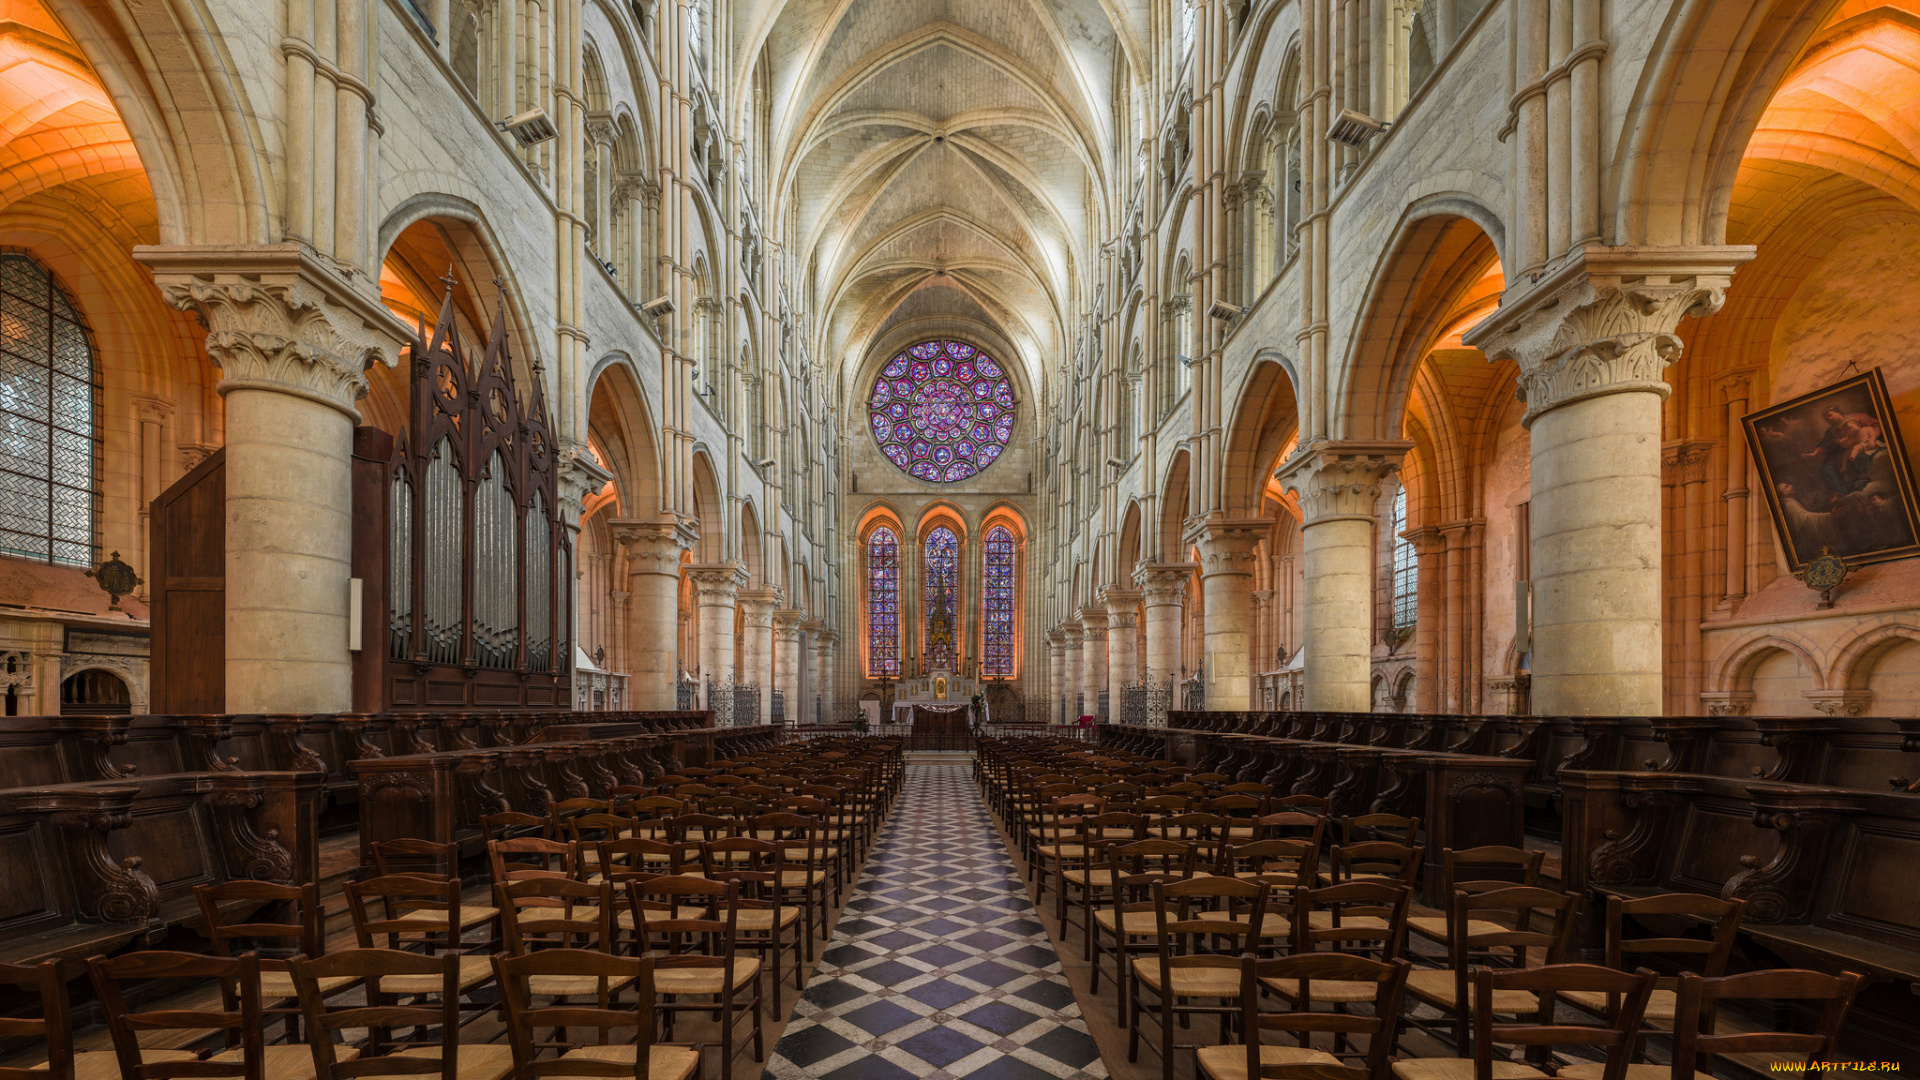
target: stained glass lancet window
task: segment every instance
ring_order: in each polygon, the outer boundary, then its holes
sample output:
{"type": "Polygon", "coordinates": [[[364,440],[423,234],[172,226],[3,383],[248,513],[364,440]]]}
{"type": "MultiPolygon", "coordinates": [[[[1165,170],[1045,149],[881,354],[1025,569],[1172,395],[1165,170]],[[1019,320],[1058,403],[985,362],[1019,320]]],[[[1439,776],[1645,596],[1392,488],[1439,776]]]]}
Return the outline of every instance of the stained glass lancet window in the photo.
{"type": "Polygon", "coordinates": [[[927,618],[926,661],[928,669],[954,669],[957,661],[958,558],[959,546],[956,534],[949,528],[943,526],[932,529],[925,542],[924,568],[927,618]]]}
{"type": "Polygon", "coordinates": [[[983,593],[984,609],[983,632],[983,674],[989,676],[1010,676],[1014,674],[1014,626],[1016,547],[1013,535],[1005,526],[996,526],[985,534],[983,548],[983,593]]]}
{"type": "Polygon", "coordinates": [[[929,482],[948,483],[968,479],[995,462],[1011,440],[1016,408],[1012,387],[1004,369],[988,354],[962,342],[939,340],[916,344],[892,358],[875,381],[869,403],[870,430],[883,455],[908,474],[929,482]]]}
{"type": "Polygon", "coordinates": [[[97,369],[88,328],[62,288],[34,258],[20,252],[0,252],[0,553],[81,567],[93,564],[97,481],[97,369]]]}
{"type": "Polygon", "coordinates": [[[1407,490],[1402,486],[1396,491],[1391,514],[1390,533],[1392,545],[1393,595],[1393,622],[1396,629],[1412,627],[1417,619],[1417,584],[1418,576],[1417,553],[1412,542],[1399,535],[1407,529],[1407,490]]]}
{"type": "Polygon", "coordinates": [[[870,534],[867,544],[868,664],[870,675],[898,675],[900,671],[898,622],[899,606],[899,539],[889,527],[881,526],[870,534]]]}

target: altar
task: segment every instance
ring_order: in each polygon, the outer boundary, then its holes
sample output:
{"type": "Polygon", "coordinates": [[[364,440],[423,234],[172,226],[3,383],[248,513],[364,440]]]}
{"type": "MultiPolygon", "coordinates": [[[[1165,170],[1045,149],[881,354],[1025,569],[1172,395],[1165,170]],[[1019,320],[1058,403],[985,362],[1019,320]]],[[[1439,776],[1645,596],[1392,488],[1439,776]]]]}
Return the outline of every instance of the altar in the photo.
{"type": "Polygon", "coordinates": [[[903,680],[897,685],[890,720],[894,725],[914,725],[917,729],[924,718],[930,726],[946,727],[949,720],[963,732],[968,725],[968,707],[975,695],[982,695],[979,720],[984,723],[987,719],[987,710],[981,685],[977,680],[938,670],[924,677],[903,680]]]}

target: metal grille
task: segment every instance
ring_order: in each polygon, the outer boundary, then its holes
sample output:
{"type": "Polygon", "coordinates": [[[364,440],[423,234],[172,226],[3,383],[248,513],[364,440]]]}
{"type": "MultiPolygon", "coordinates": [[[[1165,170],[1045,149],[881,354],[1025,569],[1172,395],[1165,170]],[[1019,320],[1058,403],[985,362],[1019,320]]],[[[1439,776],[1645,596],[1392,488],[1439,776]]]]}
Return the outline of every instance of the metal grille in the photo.
{"type": "Polygon", "coordinates": [[[1103,723],[1110,719],[1110,693],[1102,690],[1097,697],[1097,714],[1103,723]]]}
{"type": "Polygon", "coordinates": [[[87,326],[50,273],[24,252],[0,252],[0,552],[59,564],[89,566],[95,561],[100,424],[97,362],[87,326]]]}
{"type": "Polygon", "coordinates": [[[688,711],[693,709],[697,690],[697,683],[690,679],[682,678],[676,681],[676,708],[680,711],[688,711]]]}
{"type": "Polygon", "coordinates": [[[777,689],[770,691],[769,722],[776,725],[783,725],[786,719],[785,700],[785,695],[782,690],[777,689]]]}
{"type": "Polygon", "coordinates": [[[706,705],[713,715],[713,726],[717,728],[732,726],[735,696],[732,691],[731,683],[723,686],[709,677],[706,687],[706,705]]]}
{"type": "Polygon", "coordinates": [[[760,692],[757,684],[743,684],[735,683],[733,689],[733,706],[731,722],[736,725],[746,726],[759,724],[759,704],[760,692]]]}

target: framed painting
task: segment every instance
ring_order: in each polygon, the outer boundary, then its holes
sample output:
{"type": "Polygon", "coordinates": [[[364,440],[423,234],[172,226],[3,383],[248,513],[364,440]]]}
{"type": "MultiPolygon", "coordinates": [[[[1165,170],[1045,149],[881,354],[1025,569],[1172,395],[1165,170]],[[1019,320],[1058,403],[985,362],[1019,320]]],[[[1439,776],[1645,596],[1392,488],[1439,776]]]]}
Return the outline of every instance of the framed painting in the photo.
{"type": "Polygon", "coordinates": [[[1795,573],[1827,551],[1852,563],[1876,562],[1920,554],[1920,516],[1903,442],[1880,369],[1874,368],[1806,395],[1752,413],[1743,418],[1749,446],[1787,561],[1795,573]]]}

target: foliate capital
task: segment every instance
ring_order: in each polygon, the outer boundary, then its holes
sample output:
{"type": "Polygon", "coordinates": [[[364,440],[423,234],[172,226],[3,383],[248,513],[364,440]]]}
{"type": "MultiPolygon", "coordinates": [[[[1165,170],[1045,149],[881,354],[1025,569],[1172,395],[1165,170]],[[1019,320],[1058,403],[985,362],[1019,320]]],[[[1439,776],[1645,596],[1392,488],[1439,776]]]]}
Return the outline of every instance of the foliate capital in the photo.
{"type": "Polygon", "coordinates": [[[783,609],[772,612],[771,623],[776,639],[784,643],[797,644],[801,633],[806,627],[808,620],[805,611],[794,609],[783,609]]]}
{"type": "Polygon", "coordinates": [[[1271,535],[1274,522],[1263,519],[1231,520],[1202,518],[1191,521],[1184,537],[1200,550],[1202,576],[1218,574],[1252,574],[1257,562],[1260,543],[1271,535]]]}
{"type": "Polygon", "coordinates": [[[1108,629],[1134,629],[1137,622],[1138,608],[1142,600],[1142,592],[1109,585],[1099,590],[1098,596],[1106,606],[1108,629]]]}
{"type": "Polygon", "coordinates": [[[1600,395],[1633,391],[1669,394],[1663,368],[1680,358],[1684,345],[1674,333],[1682,319],[1718,312],[1735,269],[1754,257],[1756,248],[1746,246],[1638,248],[1591,246],[1571,255],[1559,267],[1508,299],[1495,314],[1464,335],[1465,344],[1481,349],[1490,359],[1511,359],[1520,367],[1519,396],[1527,405],[1523,427],[1553,408],[1600,395]]]}
{"type": "Polygon", "coordinates": [[[1405,454],[1414,444],[1408,441],[1386,441],[1370,442],[1321,440],[1301,446],[1275,473],[1275,477],[1298,498],[1306,527],[1333,520],[1373,517],[1381,483],[1395,472],[1405,454]]]}
{"type": "Polygon", "coordinates": [[[172,307],[193,312],[207,329],[206,346],[210,359],[225,375],[217,389],[223,394],[235,389],[267,389],[310,397],[358,418],[353,405],[369,391],[365,369],[374,362],[394,367],[406,328],[381,305],[374,287],[357,285],[302,244],[225,247],[139,246],[133,256],[151,270],[162,296],[172,307]]]}
{"type": "Polygon", "coordinates": [[[749,579],[744,567],[736,563],[696,564],[687,567],[687,573],[695,588],[698,603],[702,605],[721,605],[732,606],[749,579]]]}
{"type": "Polygon", "coordinates": [[[601,490],[614,478],[612,472],[597,462],[586,443],[572,443],[561,448],[557,456],[557,476],[560,500],[570,515],[577,515],[588,495],[601,490]]]}
{"type": "Polygon", "coordinates": [[[771,628],[775,611],[784,600],[783,594],[777,588],[760,588],[740,591],[738,595],[738,605],[747,624],[757,628],[771,628]]]}
{"type": "Polygon", "coordinates": [[[1078,614],[1085,638],[1089,640],[1105,640],[1110,622],[1109,613],[1104,605],[1091,605],[1080,610],[1078,614]]]}
{"type": "Polygon", "coordinates": [[[1158,564],[1144,563],[1137,566],[1134,575],[1134,580],[1141,588],[1144,606],[1149,607],[1181,604],[1183,601],[1186,587],[1195,569],[1192,564],[1158,564]]]}
{"type": "Polygon", "coordinates": [[[698,524],[692,519],[669,515],[656,520],[617,519],[609,522],[612,539],[621,546],[629,560],[630,572],[636,574],[658,574],[677,577],[680,571],[683,554],[694,548],[699,539],[698,524]]]}

